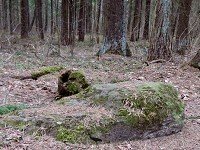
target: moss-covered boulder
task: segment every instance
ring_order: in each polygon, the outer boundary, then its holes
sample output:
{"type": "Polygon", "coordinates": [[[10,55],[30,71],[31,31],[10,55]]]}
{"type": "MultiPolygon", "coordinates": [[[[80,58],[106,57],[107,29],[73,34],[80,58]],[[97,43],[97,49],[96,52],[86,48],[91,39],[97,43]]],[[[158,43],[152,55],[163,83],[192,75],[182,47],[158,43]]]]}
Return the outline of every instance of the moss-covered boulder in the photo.
{"type": "MultiPolygon", "coordinates": [[[[4,117],[2,122],[0,118],[0,121],[3,126],[8,125],[14,126],[17,128],[23,128],[23,131],[33,134],[42,135],[43,132],[54,137],[60,141],[70,143],[80,143],[89,144],[97,142],[115,142],[123,140],[146,139],[173,134],[182,130],[184,118],[184,105],[178,98],[177,90],[171,85],[163,83],[140,83],[120,82],[122,83],[108,84],[101,84],[90,86],[85,89],[75,96],[71,97],[65,97],[58,101],[54,105],[41,108],[36,108],[19,111],[20,116],[4,117]]],[[[67,77],[67,80],[75,78],[74,76],[69,74],[73,72],[71,70],[67,77]]],[[[78,78],[80,82],[84,79],[78,78]]],[[[63,74],[64,78],[67,74],[63,74]]],[[[83,77],[79,74],[80,77],[83,77]]]]}
{"type": "Polygon", "coordinates": [[[79,71],[75,70],[68,70],[61,74],[58,80],[58,92],[60,97],[64,96],[68,96],[76,94],[87,88],[89,85],[83,73],[79,71]]]}
{"type": "Polygon", "coordinates": [[[111,122],[106,122],[109,124],[103,125],[106,130],[102,135],[102,127],[98,127],[99,131],[97,130],[92,134],[95,134],[92,136],[101,135],[101,136],[97,138],[103,139],[106,141],[114,141],[132,139],[143,139],[161,136],[168,135],[179,132],[183,128],[184,112],[184,104],[179,100],[177,90],[171,85],[163,83],[145,83],[141,84],[137,83],[121,82],[123,83],[109,84],[105,84],[95,85],[89,88],[83,92],[79,94],[79,97],[89,101],[93,104],[97,106],[101,106],[112,112],[112,116],[110,119],[111,122]]]}

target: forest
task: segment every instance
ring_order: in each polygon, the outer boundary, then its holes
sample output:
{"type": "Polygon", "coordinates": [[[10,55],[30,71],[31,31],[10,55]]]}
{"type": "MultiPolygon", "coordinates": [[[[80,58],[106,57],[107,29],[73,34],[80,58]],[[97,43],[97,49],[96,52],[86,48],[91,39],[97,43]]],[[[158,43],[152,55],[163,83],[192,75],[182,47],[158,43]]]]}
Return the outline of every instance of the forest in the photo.
{"type": "Polygon", "coordinates": [[[200,150],[200,0],[0,0],[0,149],[7,150],[108,150],[200,150]]]}

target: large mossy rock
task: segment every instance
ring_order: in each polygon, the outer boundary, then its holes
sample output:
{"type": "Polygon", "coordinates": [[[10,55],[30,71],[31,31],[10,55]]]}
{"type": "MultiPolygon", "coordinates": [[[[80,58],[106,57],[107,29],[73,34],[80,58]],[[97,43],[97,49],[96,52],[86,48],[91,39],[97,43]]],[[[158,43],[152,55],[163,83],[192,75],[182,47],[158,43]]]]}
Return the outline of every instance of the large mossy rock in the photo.
{"type": "Polygon", "coordinates": [[[120,82],[122,83],[108,84],[101,84],[90,86],[75,96],[71,97],[65,97],[58,101],[52,106],[48,106],[38,109],[38,108],[26,110],[22,110],[19,114],[23,114],[25,116],[12,116],[4,117],[4,121],[1,121],[0,126],[11,125],[20,128],[29,133],[35,133],[39,134],[40,128],[45,129],[45,133],[50,135],[63,142],[74,143],[91,143],[100,142],[104,143],[109,142],[115,142],[123,140],[146,139],[173,134],[181,131],[184,124],[184,105],[178,98],[178,94],[175,88],[170,85],[162,83],[142,83],[120,82]],[[37,109],[38,114],[34,115],[37,109]]]}
{"type": "Polygon", "coordinates": [[[179,132],[183,128],[184,112],[184,104],[179,100],[177,90],[171,85],[166,84],[162,83],[146,83],[140,84],[125,82],[120,83],[112,84],[105,84],[95,85],[89,88],[80,94],[79,93],[79,97],[90,101],[94,105],[103,107],[113,113],[111,118],[106,118],[104,123],[93,132],[91,132],[92,137],[97,137],[103,141],[114,141],[132,139],[143,139],[162,136],[168,135],[179,132]]]}
{"type": "Polygon", "coordinates": [[[88,82],[87,82],[85,77],[84,74],[79,71],[75,70],[68,70],[61,74],[58,80],[58,92],[60,96],[60,97],[65,96],[70,96],[78,93],[85,89],[89,86],[88,82]]]}

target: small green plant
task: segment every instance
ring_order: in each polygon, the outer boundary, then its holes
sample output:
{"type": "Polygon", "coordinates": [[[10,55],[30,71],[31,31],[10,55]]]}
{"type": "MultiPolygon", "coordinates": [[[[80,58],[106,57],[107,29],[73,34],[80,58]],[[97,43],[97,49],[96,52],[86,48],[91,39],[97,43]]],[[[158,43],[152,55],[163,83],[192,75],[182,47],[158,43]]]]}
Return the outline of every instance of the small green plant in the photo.
{"type": "Polygon", "coordinates": [[[25,105],[3,105],[5,106],[0,106],[0,115],[3,115],[14,111],[19,110],[26,108],[25,105]]]}

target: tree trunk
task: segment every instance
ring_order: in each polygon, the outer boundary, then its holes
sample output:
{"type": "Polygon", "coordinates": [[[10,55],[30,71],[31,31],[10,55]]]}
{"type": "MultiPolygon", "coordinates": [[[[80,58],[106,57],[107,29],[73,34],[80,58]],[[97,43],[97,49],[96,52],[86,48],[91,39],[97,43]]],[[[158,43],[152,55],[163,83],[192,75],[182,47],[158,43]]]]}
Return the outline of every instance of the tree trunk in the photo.
{"type": "Polygon", "coordinates": [[[76,12],[75,6],[76,8],[76,1],[70,0],[69,1],[69,6],[68,4],[69,8],[68,6],[69,10],[69,44],[72,45],[74,44],[75,36],[74,34],[75,30],[75,12],[76,14],[75,10],[76,12]]]}
{"type": "Polygon", "coordinates": [[[13,13],[12,15],[13,11],[12,4],[12,0],[9,0],[9,23],[10,33],[12,36],[13,32],[13,13]]]}
{"type": "Polygon", "coordinates": [[[2,0],[2,4],[3,18],[3,29],[6,30],[8,29],[8,23],[7,18],[8,20],[7,16],[7,12],[8,6],[7,0],[2,0]]]}
{"type": "Polygon", "coordinates": [[[179,11],[178,21],[176,37],[176,44],[175,48],[179,54],[183,54],[184,55],[186,50],[189,48],[190,44],[188,37],[189,27],[189,20],[191,8],[192,2],[192,0],[181,0],[180,2],[179,0],[178,13],[179,11]]]}
{"type": "Polygon", "coordinates": [[[39,30],[39,35],[40,39],[44,40],[42,39],[44,39],[43,24],[42,11],[42,0],[36,0],[36,6],[37,18],[39,30]]]}
{"type": "Polygon", "coordinates": [[[68,0],[62,0],[61,9],[61,44],[64,45],[68,45],[69,43],[69,36],[68,23],[69,25],[68,18],[68,8],[69,8],[68,4],[68,0]]]}
{"type": "Polygon", "coordinates": [[[128,35],[130,33],[131,25],[132,16],[133,8],[133,4],[134,4],[133,0],[130,0],[129,5],[128,19],[128,23],[127,27],[128,35]]]}
{"type": "Polygon", "coordinates": [[[1,30],[3,25],[2,24],[3,21],[2,20],[2,0],[0,0],[0,28],[1,30]]]}
{"type": "Polygon", "coordinates": [[[54,12],[53,5],[53,0],[51,0],[51,35],[55,32],[53,31],[54,29],[54,21],[53,10],[54,12]]]}
{"type": "Polygon", "coordinates": [[[85,33],[85,9],[84,11],[85,5],[85,0],[80,0],[79,16],[78,29],[78,41],[84,41],[85,33]]]}
{"type": "Polygon", "coordinates": [[[171,37],[170,23],[171,5],[171,0],[161,0],[160,3],[157,4],[158,7],[157,8],[155,26],[154,37],[152,37],[153,41],[150,41],[150,47],[148,53],[148,60],[152,60],[161,59],[170,60],[172,55],[171,52],[170,45],[171,47],[170,35],[171,37]]]}
{"type": "Polygon", "coordinates": [[[21,0],[21,38],[28,38],[29,27],[28,26],[28,6],[29,8],[28,0],[21,0]]]}
{"type": "Polygon", "coordinates": [[[149,37],[149,25],[150,19],[149,21],[150,17],[150,12],[151,0],[146,0],[146,8],[145,12],[146,10],[145,15],[145,22],[144,31],[144,35],[143,36],[145,40],[146,38],[146,41],[149,37]]]}
{"type": "Polygon", "coordinates": [[[97,56],[101,56],[103,54],[107,52],[110,52],[116,54],[120,54],[124,56],[131,56],[131,52],[128,46],[126,39],[126,23],[125,16],[126,4],[125,0],[105,0],[107,1],[103,1],[103,13],[105,21],[104,22],[105,31],[104,34],[104,41],[103,45],[100,49],[97,54],[97,56]]]}
{"type": "Polygon", "coordinates": [[[55,20],[56,21],[55,25],[56,31],[58,27],[58,22],[59,8],[59,0],[56,0],[55,3],[55,13],[56,11],[55,20]]]}
{"type": "Polygon", "coordinates": [[[96,41],[98,45],[99,43],[99,28],[100,20],[101,6],[101,2],[102,4],[101,0],[98,0],[97,3],[98,7],[97,8],[97,12],[96,25],[96,41]]]}
{"type": "Polygon", "coordinates": [[[91,0],[87,0],[86,11],[86,33],[89,33],[90,35],[92,28],[92,1],[91,0]]]}
{"type": "Polygon", "coordinates": [[[190,65],[196,68],[200,69],[200,48],[197,53],[193,59],[191,60],[190,65]]]}
{"type": "Polygon", "coordinates": [[[129,39],[133,42],[138,40],[139,38],[140,28],[141,18],[142,4],[142,0],[136,0],[135,3],[135,8],[134,17],[132,25],[132,30],[131,39],[129,39]]]}
{"type": "Polygon", "coordinates": [[[33,26],[36,19],[37,12],[36,11],[36,7],[35,5],[33,17],[31,22],[29,26],[29,33],[31,31],[33,26]]]}
{"type": "Polygon", "coordinates": [[[45,29],[44,27],[45,32],[47,32],[48,26],[48,0],[45,0],[45,29]]]}

